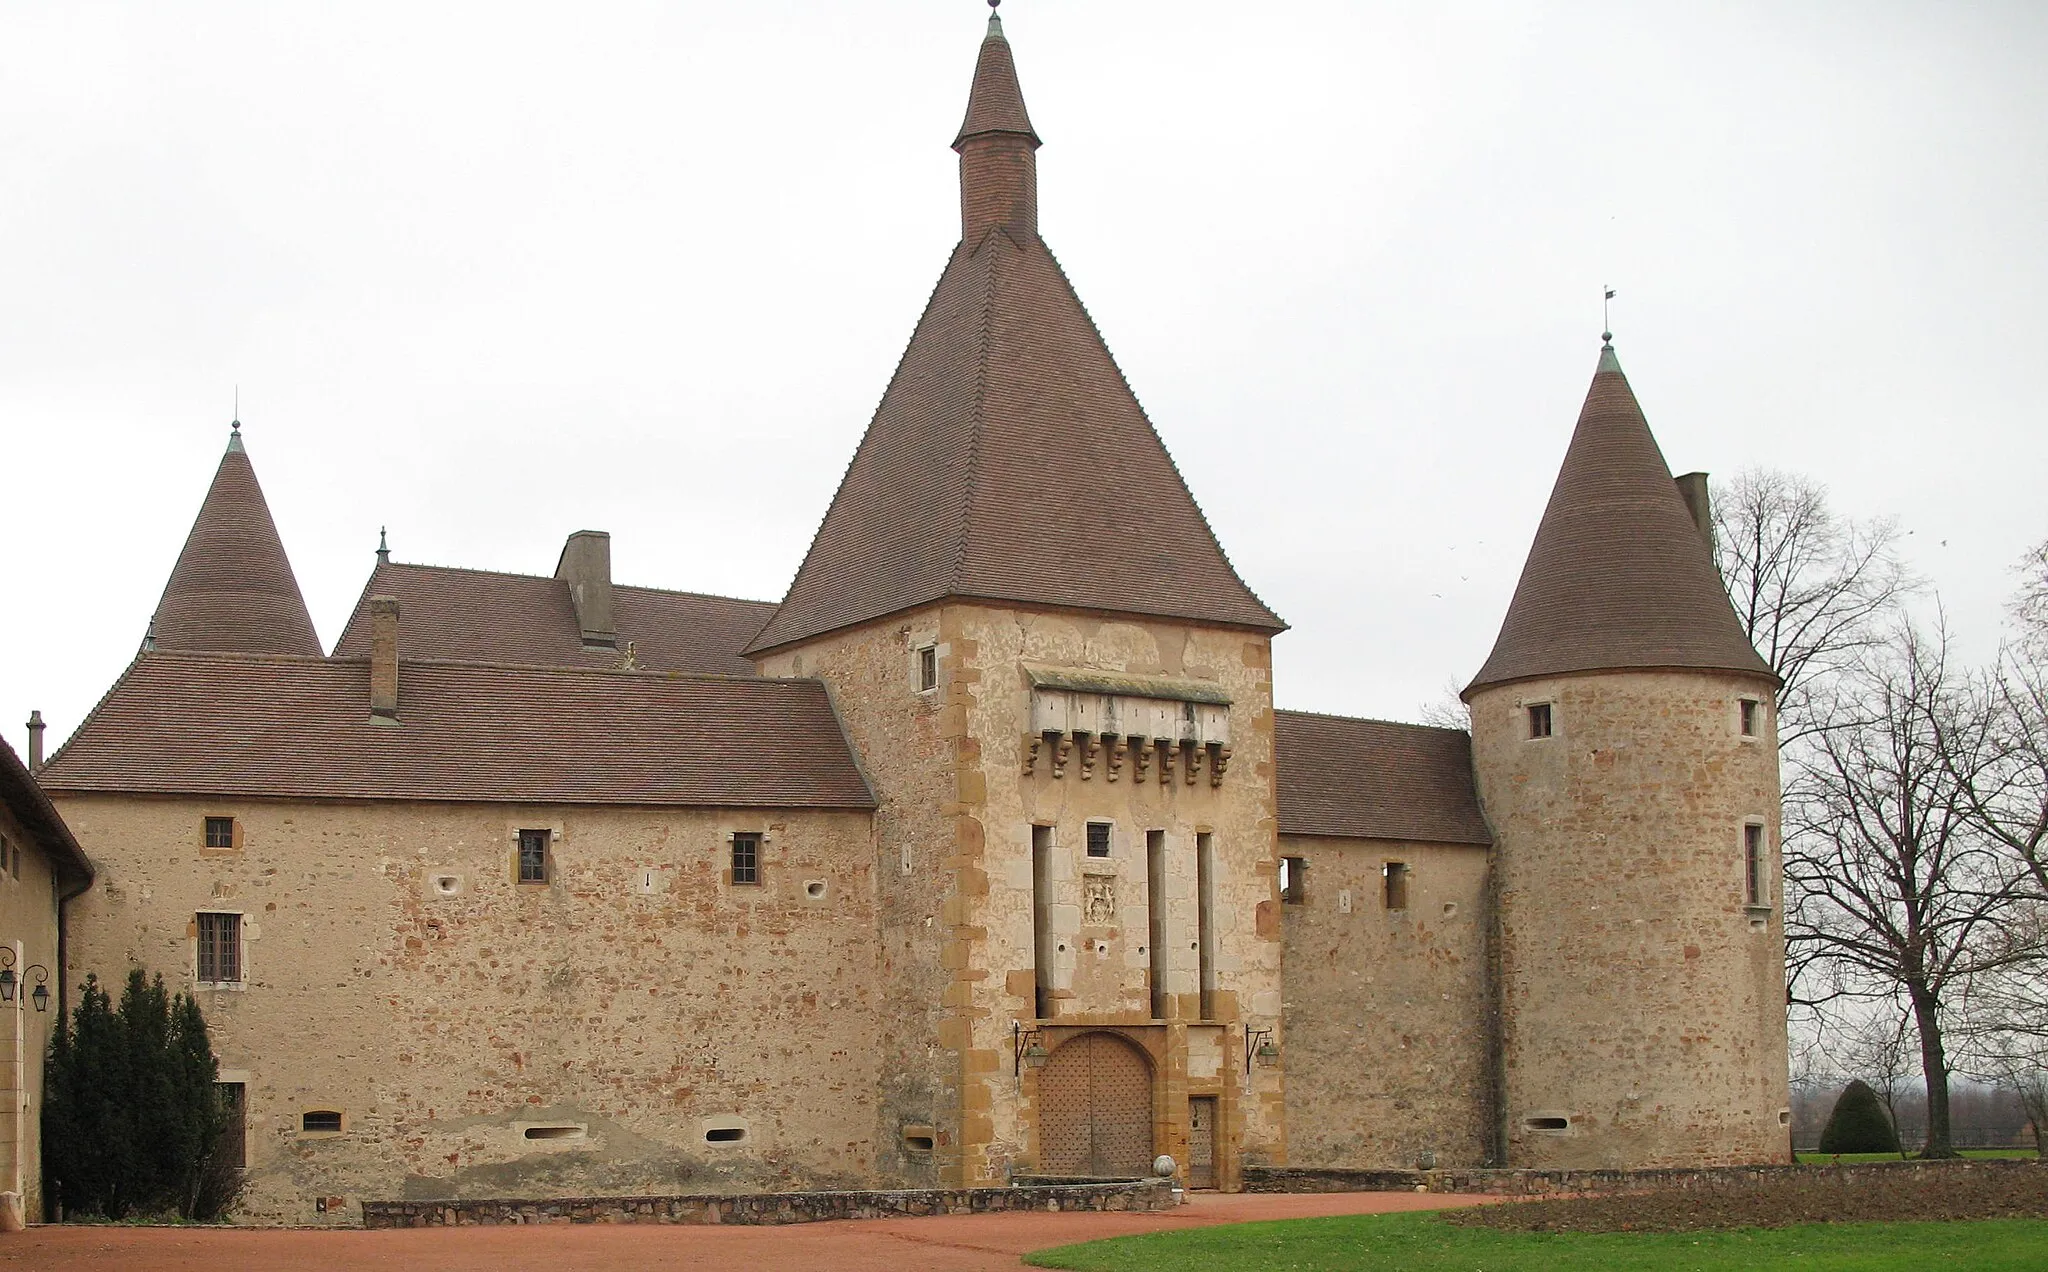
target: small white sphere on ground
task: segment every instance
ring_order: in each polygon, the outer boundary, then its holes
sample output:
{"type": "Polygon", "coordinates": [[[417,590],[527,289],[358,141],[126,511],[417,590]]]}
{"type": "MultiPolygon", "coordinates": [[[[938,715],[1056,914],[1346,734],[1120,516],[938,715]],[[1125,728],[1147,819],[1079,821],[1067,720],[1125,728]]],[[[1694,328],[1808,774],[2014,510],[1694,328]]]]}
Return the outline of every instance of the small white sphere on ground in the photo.
{"type": "Polygon", "coordinates": [[[1152,1164],[1155,1174],[1161,1177],[1169,1177],[1175,1174],[1176,1164],[1173,1158],[1167,1155],[1159,1155],[1152,1164]]]}

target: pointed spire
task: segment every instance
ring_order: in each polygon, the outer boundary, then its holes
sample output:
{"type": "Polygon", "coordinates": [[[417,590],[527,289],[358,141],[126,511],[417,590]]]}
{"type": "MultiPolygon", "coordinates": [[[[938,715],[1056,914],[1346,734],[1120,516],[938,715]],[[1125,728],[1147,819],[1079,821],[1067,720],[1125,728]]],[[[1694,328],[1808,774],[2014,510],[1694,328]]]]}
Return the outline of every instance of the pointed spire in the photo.
{"type": "Polygon", "coordinates": [[[376,552],[379,564],[390,564],[390,552],[387,539],[387,528],[380,526],[379,542],[376,552]]]}
{"type": "Polygon", "coordinates": [[[169,580],[144,643],[146,649],[321,655],[322,651],[294,575],[242,441],[238,422],[169,580]]]}
{"type": "Polygon", "coordinates": [[[1637,668],[1690,668],[1722,670],[1770,678],[1774,673],[1749,643],[1726,595],[1706,543],[1659,449],[1606,334],[1583,410],[1494,649],[1464,696],[1491,685],[1543,676],[1637,668]]]}
{"type": "Polygon", "coordinates": [[[968,115],[960,137],[964,233],[937,286],[785,599],[748,652],[761,653],[946,598],[1145,616],[1268,633],[1285,626],[1240,579],[1066,276],[1037,233],[1032,201],[1034,136],[999,21],[982,44],[968,115]]]}
{"type": "Polygon", "coordinates": [[[1028,118],[1011,49],[998,16],[992,13],[987,34],[980,48],[966,114],[952,147],[960,154],[963,239],[974,243],[993,225],[1008,225],[1027,233],[1037,233],[1035,152],[1041,143],[1028,118]]]}

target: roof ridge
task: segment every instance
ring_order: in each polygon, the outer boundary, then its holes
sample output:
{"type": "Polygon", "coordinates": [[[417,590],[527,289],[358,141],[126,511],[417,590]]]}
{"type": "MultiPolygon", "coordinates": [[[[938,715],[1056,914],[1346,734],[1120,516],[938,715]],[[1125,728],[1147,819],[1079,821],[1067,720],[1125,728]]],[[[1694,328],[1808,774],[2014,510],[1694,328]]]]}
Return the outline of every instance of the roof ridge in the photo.
{"type": "MultiPolygon", "coordinates": [[[[673,670],[641,667],[632,668],[434,657],[400,657],[399,666],[449,667],[499,671],[553,673],[595,676],[624,676],[671,681],[792,684],[815,682],[817,677],[744,675],[715,672],[673,670]]],[[[358,666],[369,664],[369,656],[353,655],[299,660],[334,665],[358,666]]]]}
{"type": "Polygon", "coordinates": [[[952,564],[947,576],[949,593],[960,589],[974,508],[977,502],[983,436],[986,425],[987,389],[998,260],[991,242],[998,234],[1009,237],[1001,223],[995,223],[986,230],[972,255],[979,257],[987,248],[986,269],[977,339],[979,347],[965,478],[955,527],[952,564]]]}
{"type": "MultiPolygon", "coordinates": [[[[372,579],[380,569],[414,569],[550,582],[562,581],[554,575],[407,561],[381,563],[373,568],[372,579]]],[[[681,588],[668,588],[645,584],[613,583],[614,590],[625,590],[694,597],[715,600],[728,600],[748,604],[774,606],[775,601],[681,588]]]]}
{"type": "Polygon", "coordinates": [[[1274,707],[1275,715],[1289,715],[1299,717],[1383,725],[1396,728],[1442,733],[1469,738],[1470,730],[1417,722],[1396,720],[1379,717],[1359,716],[1338,713],[1302,710],[1298,709],[1274,707]]]}
{"type": "Polygon", "coordinates": [[[1080,296],[1056,255],[1041,235],[1034,235],[1038,246],[1044,251],[1061,283],[1079,311],[1088,331],[1137,409],[1140,417],[1164,455],[1169,468],[1230,575],[1260,607],[1278,623],[1281,631],[1287,630],[1288,625],[1245,580],[1229,556],[1200,502],[1181,471],[1172,450],[1166,445],[1142,400],[1135,390],[1107,342],[1086,303],[1080,296]]]}

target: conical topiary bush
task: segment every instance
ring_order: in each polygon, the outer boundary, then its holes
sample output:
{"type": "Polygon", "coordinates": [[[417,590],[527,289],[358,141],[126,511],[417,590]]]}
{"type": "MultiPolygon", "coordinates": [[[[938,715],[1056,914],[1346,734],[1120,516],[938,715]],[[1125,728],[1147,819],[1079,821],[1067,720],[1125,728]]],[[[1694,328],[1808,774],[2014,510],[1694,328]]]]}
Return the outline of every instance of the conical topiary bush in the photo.
{"type": "Polygon", "coordinates": [[[1876,1092],[1862,1080],[1853,1080],[1844,1090],[1836,1102],[1819,1142],[1819,1152],[1826,1154],[1876,1153],[1896,1153],[1900,1151],[1900,1140],[1876,1092]]]}

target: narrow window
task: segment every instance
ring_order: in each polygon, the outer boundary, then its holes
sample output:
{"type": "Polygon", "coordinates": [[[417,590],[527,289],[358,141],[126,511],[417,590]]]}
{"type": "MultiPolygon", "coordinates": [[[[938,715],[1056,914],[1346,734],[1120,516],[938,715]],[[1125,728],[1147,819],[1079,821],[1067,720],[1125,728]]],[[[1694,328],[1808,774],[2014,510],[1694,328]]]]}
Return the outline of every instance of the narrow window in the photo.
{"type": "Polygon", "coordinates": [[[523,829],[518,832],[518,882],[524,884],[544,884],[548,882],[548,851],[551,839],[551,831],[544,829],[523,829]]]}
{"type": "Polygon", "coordinates": [[[1164,1019],[1167,1014],[1165,909],[1166,905],[1165,831],[1149,830],[1146,835],[1150,1013],[1153,1019],[1164,1019]]]}
{"type": "Polygon", "coordinates": [[[343,1114],[338,1110],[307,1110],[302,1115],[302,1131],[309,1133],[340,1133],[343,1128],[343,1114]]]}
{"type": "Polygon", "coordinates": [[[1529,704],[1527,708],[1529,733],[1531,739],[1550,738],[1553,732],[1552,713],[1552,704],[1548,703],[1529,704]]]}
{"type": "Polygon", "coordinates": [[[1110,823],[1090,822],[1087,826],[1086,854],[1092,858],[1107,858],[1110,854],[1112,828],[1110,823]]]}
{"type": "Polygon", "coordinates": [[[1053,984],[1053,939],[1050,922],[1052,903],[1051,859],[1052,853],[1052,827],[1034,824],[1031,830],[1033,897],[1034,965],[1034,1016],[1042,1020],[1051,1016],[1053,984]]]}
{"type": "Polygon", "coordinates": [[[1407,910],[1408,906],[1408,889],[1410,868],[1406,863],[1390,861],[1383,865],[1384,907],[1390,912],[1407,910]]]}
{"type": "Polygon", "coordinates": [[[221,1128],[215,1151],[220,1162],[225,1165],[239,1168],[246,1167],[246,1085],[238,1082],[222,1082],[215,1085],[222,1117],[221,1128]]]}
{"type": "Polygon", "coordinates": [[[1305,879],[1306,863],[1303,857],[1291,856],[1281,858],[1280,877],[1281,898],[1284,904],[1300,905],[1306,903],[1305,879]]]}
{"type": "Polygon", "coordinates": [[[746,1129],[738,1127],[720,1127],[706,1130],[704,1138],[707,1143],[722,1144],[736,1144],[744,1141],[746,1137],[746,1129]]]}
{"type": "Polygon", "coordinates": [[[199,912],[197,916],[197,980],[204,983],[233,983],[242,980],[239,956],[239,930],[242,917],[239,913],[199,912]]]}
{"type": "Polygon", "coordinates": [[[736,885],[756,885],[760,884],[760,834],[753,832],[735,832],[731,841],[731,882],[736,885]]]}
{"type": "Polygon", "coordinates": [[[1745,698],[1740,701],[1740,731],[1743,736],[1752,737],[1759,736],[1761,705],[1758,700],[1745,698]]]}
{"type": "Polygon", "coordinates": [[[1752,823],[1744,825],[1745,856],[1745,886],[1746,904],[1753,906],[1767,904],[1764,881],[1765,859],[1765,829],[1762,825],[1752,823]]]}
{"type": "Polygon", "coordinates": [[[209,849],[232,849],[234,845],[234,819],[230,817],[221,817],[209,816],[204,819],[204,846],[209,849]]]}
{"type": "Polygon", "coordinates": [[[1208,831],[1196,834],[1196,853],[1198,912],[1197,952],[1198,960],[1200,1016],[1204,1021],[1215,1020],[1217,991],[1215,903],[1216,899],[1216,867],[1213,837],[1208,831]]]}
{"type": "Polygon", "coordinates": [[[936,646],[923,646],[916,651],[916,687],[919,692],[931,691],[937,687],[938,679],[938,671],[936,646]]]}

